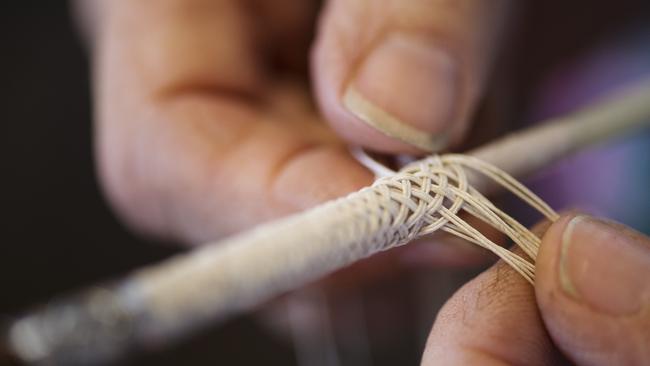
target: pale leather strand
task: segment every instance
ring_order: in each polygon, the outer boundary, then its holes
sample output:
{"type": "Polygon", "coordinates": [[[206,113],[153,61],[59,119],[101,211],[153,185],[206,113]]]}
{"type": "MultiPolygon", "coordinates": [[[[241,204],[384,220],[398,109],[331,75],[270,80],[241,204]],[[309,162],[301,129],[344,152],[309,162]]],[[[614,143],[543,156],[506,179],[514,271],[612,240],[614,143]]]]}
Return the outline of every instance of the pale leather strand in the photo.
{"type": "Polygon", "coordinates": [[[179,257],[157,266],[137,272],[121,291],[121,297],[134,304],[146,303],[157,319],[141,329],[146,338],[192,326],[190,319],[202,319],[213,316],[224,317],[255,305],[262,299],[287,291],[378,252],[405,244],[414,239],[441,230],[463,238],[494,253],[532,284],[535,276],[535,259],[541,240],[488,200],[470,184],[469,174],[473,174],[472,181],[488,182],[475,176],[481,175],[515,194],[550,220],[557,220],[557,214],[538,197],[502,170],[470,156],[452,154],[436,156],[408,165],[395,174],[377,180],[372,186],[304,212],[257,228],[248,233],[234,237],[218,245],[204,247],[188,256],[179,257]],[[527,254],[520,256],[494,243],[463,219],[461,213],[477,217],[505,234],[527,254]]]}
{"type": "Polygon", "coordinates": [[[378,179],[368,191],[375,192],[366,201],[369,221],[376,217],[383,218],[381,223],[373,223],[368,227],[373,228],[382,224],[387,230],[379,230],[383,235],[370,239],[383,250],[400,245],[417,237],[435,232],[440,229],[467,240],[496,254],[530,282],[534,282],[534,263],[541,240],[514,219],[495,206],[481,194],[468,184],[466,170],[471,169],[488,177],[523,200],[551,221],[557,220],[558,216],[547,204],[520,183],[503,171],[478,159],[463,155],[449,154],[440,156],[434,156],[405,167],[398,174],[378,179]],[[529,261],[491,241],[459,216],[462,211],[480,219],[506,235],[530,257],[529,261]]]}

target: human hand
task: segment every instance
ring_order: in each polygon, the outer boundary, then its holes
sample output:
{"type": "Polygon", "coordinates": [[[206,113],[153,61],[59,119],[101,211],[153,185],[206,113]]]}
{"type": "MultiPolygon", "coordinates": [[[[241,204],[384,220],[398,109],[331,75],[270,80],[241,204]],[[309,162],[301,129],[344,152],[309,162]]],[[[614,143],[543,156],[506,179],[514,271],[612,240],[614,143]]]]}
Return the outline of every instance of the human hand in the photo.
{"type": "Polygon", "coordinates": [[[306,63],[316,1],[167,0],[160,1],[94,0],[94,56],[97,153],[102,184],[115,208],[131,226],[148,233],[190,243],[212,240],[353,191],[372,182],[371,174],[350,157],[340,136],[350,142],[386,152],[419,152],[441,148],[460,140],[468,126],[468,118],[480,94],[494,55],[510,2],[472,0],[456,2],[433,0],[402,1],[330,0],[321,15],[312,55],[311,79],[307,75],[306,63]],[[333,133],[314,108],[306,85],[312,79],[316,103],[338,134],[333,133]],[[377,129],[364,120],[369,113],[385,123],[377,129]]]}
{"type": "Polygon", "coordinates": [[[572,362],[579,365],[646,365],[650,363],[650,252],[650,239],[621,225],[582,216],[568,215],[555,222],[544,235],[536,266],[536,282],[534,288],[501,261],[459,290],[441,310],[431,332],[422,360],[422,365],[464,365],[468,364],[497,365],[503,364],[552,365],[572,362]]]}

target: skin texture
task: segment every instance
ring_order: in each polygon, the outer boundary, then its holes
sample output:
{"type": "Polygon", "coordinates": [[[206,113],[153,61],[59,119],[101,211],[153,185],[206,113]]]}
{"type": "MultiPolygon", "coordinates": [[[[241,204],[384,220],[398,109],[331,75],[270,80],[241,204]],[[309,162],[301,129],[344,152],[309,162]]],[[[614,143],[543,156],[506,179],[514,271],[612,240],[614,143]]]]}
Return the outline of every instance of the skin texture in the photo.
{"type": "Polygon", "coordinates": [[[544,235],[536,266],[536,283],[534,289],[504,263],[499,262],[460,289],[446,304],[438,315],[430,335],[422,360],[422,365],[463,365],[467,364],[504,365],[549,365],[566,364],[589,365],[644,365],[650,363],[650,286],[646,283],[650,272],[650,239],[619,224],[586,217],[578,217],[576,225],[575,213],[563,217],[551,226],[544,235]],[[565,271],[574,283],[569,286],[561,277],[565,271]],[[562,260],[570,268],[562,271],[562,260]]]}

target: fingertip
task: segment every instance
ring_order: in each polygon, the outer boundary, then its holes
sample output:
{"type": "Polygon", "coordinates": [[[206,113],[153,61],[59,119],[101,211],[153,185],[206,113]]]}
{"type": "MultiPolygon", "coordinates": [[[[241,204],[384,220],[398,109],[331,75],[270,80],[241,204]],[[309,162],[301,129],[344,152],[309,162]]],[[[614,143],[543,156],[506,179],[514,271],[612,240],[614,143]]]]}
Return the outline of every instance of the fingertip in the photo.
{"type": "Polygon", "coordinates": [[[353,113],[345,104],[346,90],[345,86],[348,70],[347,66],[353,64],[353,56],[347,54],[342,48],[328,44],[332,41],[322,37],[315,44],[312,56],[312,71],[316,100],[325,118],[338,135],[353,145],[357,145],[377,151],[391,153],[402,153],[421,154],[424,150],[389,136],[366,122],[353,113]]]}
{"type": "Polygon", "coordinates": [[[500,261],[464,286],[450,299],[440,311],[428,340],[422,361],[422,365],[509,364],[556,364],[561,357],[555,352],[544,330],[535,304],[533,290],[522,277],[506,264],[500,261]]]}
{"type": "Polygon", "coordinates": [[[351,54],[333,58],[331,54],[344,51],[328,44],[328,40],[316,43],[313,66],[315,82],[315,93],[322,111],[335,130],[349,142],[380,152],[421,154],[440,151],[448,147],[459,135],[458,127],[451,130],[457,120],[455,116],[458,98],[457,92],[458,84],[454,64],[447,55],[422,37],[395,34],[386,36],[364,54],[354,59],[351,54]]]}
{"type": "Polygon", "coordinates": [[[650,290],[647,279],[650,275],[650,240],[620,225],[573,213],[563,217],[551,226],[544,236],[536,264],[536,294],[543,319],[556,344],[573,360],[582,364],[642,364],[650,359],[650,353],[646,346],[650,340],[647,328],[650,324],[649,308],[650,290]]]}
{"type": "Polygon", "coordinates": [[[461,4],[420,0],[405,3],[389,2],[378,5],[370,1],[330,0],[322,15],[312,56],[312,71],[317,99],[321,109],[335,130],[348,141],[378,151],[393,153],[408,153],[439,152],[459,142],[469,126],[470,116],[481,94],[496,53],[512,2],[500,1],[494,3],[472,0],[461,4]]]}
{"type": "Polygon", "coordinates": [[[318,145],[303,149],[298,153],[291,154],[280,164],[269,188],[274,207],[281,207],[289,212],[302,210],[345,195],[358,190],[372,183],[373,179],[373,174],[356,161],[344,147],[329,145],[318,145]]]}
{"type": "Polygon", "coordinates": [[[495,53],[493,45],[483,50],[484,42],[478,42],[480,33],[490,40],[498,41],[493,25],[504,11],[503,5],[483,8],[482,2],[473,1],[461,7],[417,1],[405,6],[384,5],[378,6],[366,1],[354,2],[331,0],[322,16],[312,54],[312,72],[316,97],[322,111],[336,131],[349,142],[379,151],[393,153],[428,153],[441,151],[458,142],[467,129],[469,122],[469,115],[481,92],[489,62],[479,62],[477,56],[495,53]]]}
{"type": "Polygon", "coordinates": [[[557,264],[558,253],[561,248],[562,237],[566,227],[574,218],[581,216],[579,213],[570,213],[561,216],[558,220],[548,225],[544,225],[546,230],[542,231],[542,241],[536,262],[536,279],[535,284],[537,289],[546,291],[550,290],[549,286],[553,287],[554,272],[553,271],[557,264]]]}

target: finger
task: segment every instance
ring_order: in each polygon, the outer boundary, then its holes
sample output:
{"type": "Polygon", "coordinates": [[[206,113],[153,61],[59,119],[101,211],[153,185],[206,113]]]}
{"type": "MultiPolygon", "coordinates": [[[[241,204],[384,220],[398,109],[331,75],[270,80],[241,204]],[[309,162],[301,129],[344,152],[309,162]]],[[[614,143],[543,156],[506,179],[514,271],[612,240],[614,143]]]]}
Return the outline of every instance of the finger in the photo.
{"type": "Polygon", "coordinates": [[[315,115],[304,104],[304,90],[269,82],[254,34],[253,18],[242,2],[229,0],[167,0],[155,2],[112,1],[104,3],[106,9],[96,45],[97,124],[98,152],[102,182],[113,204],[132,226],[141,231],[193,243],[207,241],[346,193],[371,182],[371,175],[352,159],[324,126],[315,122],[315,115]]]}
{"type": "MultiPolygon", "coordinates": [[[[180,123],[189,126],[208,123],[201,120],[213,119],[212,124],[221,123],[221,140],[214,145],[224,145],[245,133],[246,126],[228,119],[228,111],[217,111],[218,107],[197,103],[195,99],[202,96],[206,99],[214,97],[254,98],[262,83],[261,67],[255,62],[253,40],[247,16],[236,2],[197,0],[188,1],[166,0],[155,3],[123,0],[113,1],[104,0],[102,4],[102,20],[99,24],[95,46],[96,124],[99,170],[103,185],[114,206],[130,224],[140,231],[166,236],[176,236],[174,214],[166,211],[173,205],[169,197],[181,176],[195,181],[186,183],[186,191],[196,191],[201,179],[195,170],[196,162],[185,159],[188,153],[196,152],[195,160],[202,160],[198,149],[209,149],[196,141],[187,154],[182,152],[186,143],[181,140],[192,138],[178,131],[180,123]],[[188,104],[195,105],[183,122],[175,121],[188,104]],[[185,171],[181,171],[181,164],[185,165],[185,171]],[[171,156],[177,150],[178,154],[171,156]]],[[[197,215],[189,215],[187,220],[195,220],[197,215]]]]}
{"type": "Polygon", "coordinates": [[[468,128],[468,120],[480,95],[499,43],[510,3],[506,0],[485,2],[480,0],[446,1],[438,0],[417,0],[413,1],[385,0],[380,2],[368,0],[330,0],[321,20],[313,55],[312,70],[318,102],[323,112],[339,134],[351,142],[382,151],[393,152],[438,151],[459,140],[468,128]]]}
{"type": "Polygon", "coordinates": [[[564,217],[552,226],[544,236],[537,262],[536,293],[543,318],[551,336],[559,348],[576,363],[583,365],[650,365],[650,252],[650,239],[621,225],[584,216],[569,215],[564,217]]]}
{"type": "Polygon", "coordinates": [[[188,1],[174,0],[158,1],[154,6],[149,2],[136,2],[118,0],[105,7],[106,11],[105,32],[100,34],[106,56],[115,57],[114,61],[128,62],[129,67],[119,71],[132,71],[131,77],[145,90],[159,95],[177,93],[201,84],[207,88],[218,87],[222,90],[232,90],[242,93],[250,93],[261,89],[260,84],[263,79],[263,65],[257,56],[259,51],[255,42],[254,19],[240,2],[228,0],[192,0],[188,1]]]}
{"type": "Polygon", "coordinates": [[[553,345],[545,331],[535,303],[534,290],[523,278],[500,260],[495,265],[461,288],[444,306],[438,314],[425,348],[422,360],[422,365],[504,365],[508,364],[533,365],[561,364],[562,358],[554,349],[553,345]]]}

